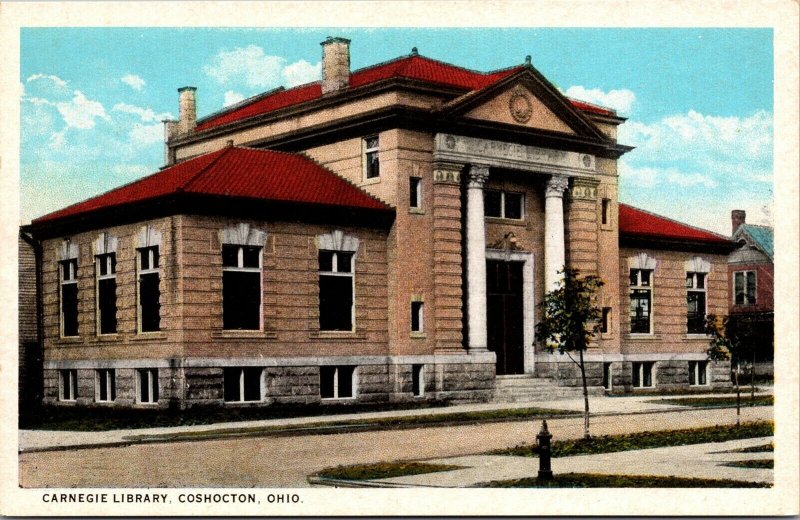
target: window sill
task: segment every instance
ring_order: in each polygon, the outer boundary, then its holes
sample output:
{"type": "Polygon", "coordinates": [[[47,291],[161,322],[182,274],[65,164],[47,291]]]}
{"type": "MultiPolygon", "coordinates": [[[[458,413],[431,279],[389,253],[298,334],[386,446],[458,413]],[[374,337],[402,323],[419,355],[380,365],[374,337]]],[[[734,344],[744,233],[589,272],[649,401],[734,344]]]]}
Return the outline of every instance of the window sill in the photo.
{"type": "Polygon", "coordinates": [[[277,332],[272,331],[242,330],[225,330],[221,331],[216,331],[212,333],[212,339],[277,339],[277,332]]]}
{"type": "Polygon", "coordinates": [[[113,334],[100,334],[95,337],[96,340],[102,342],[114,342],[119,340],[119,336],[118,332],[113,334]]]}
{"type": "Polygon", "coordinates": [[[424,332],[411,332],[410,337],[412,339],[426,339],[427,337],[426,333],[424,332]]]}
{"type": "Polygon", "coordinates": [[[321,402],[324,403],[355,401],[356,400],[356,396],[351,396],[353,397],[339,397],[321,398],[321,402]]]}
{"type": "Polygon", "coordinates": [[[366,334],[362,332],[350,331],[313,331],[308,334],[310,339],[346,340],[354,340],[352,339],[362,340],[366,340],[366,334]]]}
{"type": "Polygon", "coordinates": [[[654,386],[656,385],[652,385],[650,386],[646,386],[632,387],[633,389],[633,391],[642,390],[651,390],[657,387],[654,386]]]}
{"type": "Polygon", "coordinates": [[[168,338],[167,332],[163,331],[153,332],[140,332],[130,337],[131,341],[163,340],[168,338]]]}
{"type": "Polygon", "coordinates": [[[77,344],[83,343],[83,339],[79,336],[72,336],[70,337],[61,337],[56,339],[56,343],[64,345],[77,344]]]}
{"type": "Polygon", "coordinates": [[[663,338],[659,335],[642,333],[630,333],[624,335],[624,340],[648,341],[659,341],[663,338]]]}
{"type": "Polygon", "coordinates": [[[409,210],[409,214],[422,215],[426,213],[424,209],[416,207],[410,207],[409,210]]]}
{"type": "Polygon", "coordinates": [[[702,340],[708,341],[710,339],[707,335],[700,333],[687,333],[682,336],[683,339],[688,340],[693,340],[697,341],[702,340]]]}
{"type": "Polygon", "coordinates": [[[710,387],[710,384],[706,383],[707,384],[690,384],[689,387],[692,388],[697,388],[701,389],[710,387]]]}
{"type": "Polygon", "coordinates": [[[377,184],[381,182],[381,178],[382,177],[378,176],[377,177],[369,178],[364,178],[363,182],[362,182],[361,186],[377,184]]]}
{"type": "Polygon", "coordinates": [[[224,406],[229,407],[243,407],[260,405],[265,402],[262,398],[261,400],[239,401],[224,401],[224,406]]]}
{"type": "Polygon", "coordinates": [[[523,227],[527,227],[527,223],[525,219],[512,219],[497,217],[485,217],[485,221],[488,223],[491,223],[507,225],[523,227]]]}

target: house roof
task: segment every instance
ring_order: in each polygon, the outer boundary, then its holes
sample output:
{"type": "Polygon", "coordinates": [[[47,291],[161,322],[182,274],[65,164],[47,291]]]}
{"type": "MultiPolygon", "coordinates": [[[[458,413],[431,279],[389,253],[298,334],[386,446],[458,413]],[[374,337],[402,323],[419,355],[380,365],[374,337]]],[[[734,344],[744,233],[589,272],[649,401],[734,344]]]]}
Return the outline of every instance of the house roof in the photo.
{"type": "Polygon", "coordinates": [[[699,228],[695,227],[661,216],[625,204],[619,203],[619,227],[620,235],[642,238],[670,241],[687,241],[714,244],[732,244],[727,237],[699,228]]]}
{"type": "Polygon", "coordinates": [[[383,211],[391,211],[390,207],[305,156],[294,154],[233,146],[228,146],[217,151],[205,154],[164,169],[156,173],[105,193],[33,220],[32,225],[46,223],[103,209],[156,199],[169,195],[186,194],[220,196],[255,200],[299,203],[383,211]]]}
{"type": "MultiPolygon", "coordinates": [[[[453,88],[469,92],[483,89],[524,69],[524,65],[517,66],[485,73],[468,69],[414,54],[354,71],[350,74],[349,88],[353,89],[393,78],[403,78],[428,84],[453,88]]],[[[259,115],[322,98],[321,81],[287,89],[280,88],[248,99],[230,108],[211,115],[198,121],[195,132],[200,132],[259,115]]],[[[582,111],[611,116],[616,115],[613,110],[577,100],[570,100],[573,106],[582,111]]]]}
{"type": "Polygon", "coordinates": [[[774,247],[773,228],[768,226],[764,226],[745,223],[739,226],[736,233],[734,235],[734,239],[741,234],[744,233],[748,234],[758,249],[759,249],[772,260],[774,260],[774,247]]]}

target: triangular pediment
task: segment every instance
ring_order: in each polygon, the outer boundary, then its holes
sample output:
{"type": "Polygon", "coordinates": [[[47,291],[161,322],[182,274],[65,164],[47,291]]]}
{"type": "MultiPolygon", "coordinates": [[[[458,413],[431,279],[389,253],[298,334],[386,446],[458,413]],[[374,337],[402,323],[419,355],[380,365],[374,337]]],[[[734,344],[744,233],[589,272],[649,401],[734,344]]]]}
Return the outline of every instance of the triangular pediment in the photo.
{"type": "Polygon", "coordinates": [[[486,121],[490,121],[575,135],[574,130],[539,99],[536,95],[523,85],[519,83],[503,91],[479,105],[466,112],[464,117],[486,121]]]}
{"type": "Polygon", "coordinates": [[[483,89],[471,92],[449,102],[440,109],[442,116],[507,125],[586,138],[591,140],[606,141],[607,137],[587,116],[573,106],[569,100],[533,68],[529,67],[483,89]]]}

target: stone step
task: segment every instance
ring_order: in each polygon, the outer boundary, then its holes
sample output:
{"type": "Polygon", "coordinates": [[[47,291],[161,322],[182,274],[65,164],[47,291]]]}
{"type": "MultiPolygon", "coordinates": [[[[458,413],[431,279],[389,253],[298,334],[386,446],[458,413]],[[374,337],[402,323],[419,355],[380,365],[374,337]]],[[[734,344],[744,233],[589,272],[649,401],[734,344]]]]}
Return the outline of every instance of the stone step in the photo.
{"type": "MultiPolygon", "coordinates": [[[[559,386],[556,381],[548,378],[524,377],[511,377],[505,376],[497,379],[492,402],[529,402],[568,399],[575,399],[583,396],[582,386],[559,386]]],[[[590,396],[604,395],[605,391],[601,386],[587,388],[590,396]]]]}

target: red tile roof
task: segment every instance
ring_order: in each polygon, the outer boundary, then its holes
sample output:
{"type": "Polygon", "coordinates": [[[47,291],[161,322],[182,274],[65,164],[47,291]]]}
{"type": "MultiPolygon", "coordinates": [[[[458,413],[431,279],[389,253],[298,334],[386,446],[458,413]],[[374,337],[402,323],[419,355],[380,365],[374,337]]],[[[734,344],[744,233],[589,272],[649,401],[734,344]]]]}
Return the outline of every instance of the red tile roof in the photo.
{"type": "MultiPolygon", "coordinates": [[[[350,76],[350,88],[357,88],[392,78],[404,78],[437,85],[470,91],[480,90],[524,69],[523,65],[486,73],[478,72],[417,55],[412,55],[355,71],[350,76]]],[[[228,111],[207,117],[196,126],[195,131],[200,132],[226,124],[320,98],[322,97],[320,81],[285,90],[280,90],[256,97],[228,111]]],[[[606,115],[614,115],[613,111],[594,105],[570,99],[572,105],[581,110],[606,115]]]]}
{"type": "Polygon", "coordinates": [[[721,235],[685,224],[624,204],[620,203],[619,208],[619,227],[620,235],[624,235],[667,240],[677,240],[712,243],[730,243],[729,239],[721,235]]]}
{"type": "Polygon", "coordinates": [[[349,183],[305,156],[280,152],[230,146],[220,150],[202,155],[162,170],[154,174],[87,200],[33,220],[33,224],[48,222],[101,209],[154,199],[164,196],[182,193],[325,205],[375,210],[392,211],[387,205],[349,183]]]}

